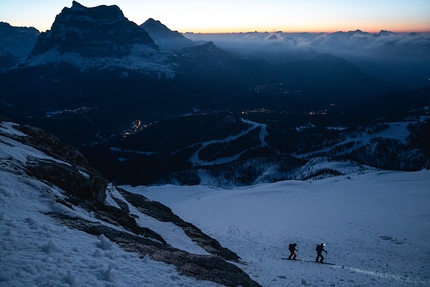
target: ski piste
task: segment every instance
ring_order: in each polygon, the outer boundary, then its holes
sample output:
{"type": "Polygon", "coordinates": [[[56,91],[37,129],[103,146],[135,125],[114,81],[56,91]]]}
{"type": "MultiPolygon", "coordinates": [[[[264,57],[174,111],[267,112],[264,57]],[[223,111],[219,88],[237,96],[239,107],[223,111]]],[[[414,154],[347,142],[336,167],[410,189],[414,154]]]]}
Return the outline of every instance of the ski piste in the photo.
{"type": "Polygon", "coordinates": [[[315,263],[329,265],[336,265],[333,263],[323,262],[319,262],[312,260],[299,259],[295,259],[281,258],[283,260],[293,261],[306,262],[315,263]]]}

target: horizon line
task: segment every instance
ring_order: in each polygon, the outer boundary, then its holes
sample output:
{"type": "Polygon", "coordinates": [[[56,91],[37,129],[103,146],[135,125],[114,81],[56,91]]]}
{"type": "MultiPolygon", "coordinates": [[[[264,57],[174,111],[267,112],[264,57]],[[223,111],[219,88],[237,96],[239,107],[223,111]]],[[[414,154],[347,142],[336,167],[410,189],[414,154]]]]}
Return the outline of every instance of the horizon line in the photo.
{"type": "Polygon", "coordinates": [[[355,32],[360,31],[364,33],[373,34],[378,34],[382,32],[397,33],[397,34],[418,33],[430,33],[430,30],[413,30],[399,31],[383,29],[379,30],[371,31],[359,29],[353,30],[344,30],[322,31],[313,31],[303,30],[292,31],[276,30],[268,31],[270,30],[260,31],[231,31],[209,32],[197,32],[189,31],[183,32],[176,30],[170,30],[172,31],[176,31],[182,34],[203,34],[207,35],[214,34],[234,34],[255,33],[275,33],[298,34],[302,33],[317,34],[323,34],[342,33],[355,32]]]}
{"type": "MultiPolygon", "coordinates": [[[[267,30],[250,29],[239,31],[241,30],[211,29],[203,29],[203,31],[193,31],[186,29],[172,29],[164,24],[169,30],[178,32],[182,34],[208,34],[206,35],[215,34],[230,34],[253,33],[280,33],[297,34],[301,33],[318,34],[322,34],[326,33],[329,34],[343,32],[353,32],[360,31],[364,33],[377,34],[383,31],[394,33],[402,34],[409,33],[430,33],[430,28],[425,28],[413,30],[411,29],[362,29],[358,28],[354,29],[333,29],[321,30],[311,29],[307,30],[291,29],[265,29],[267,30]]],[[[51,30],[52,26],[46,29],[40,29],[35,26],[31,25],[16,25],[6,21],[0,20],[0,22],[6,23],[13,27],[22,28],[33,28],[37,30],[41,33],[51,30]]],[[[134,21],[128,20],[139,26],[141,26],[134,21]]],[[[160,20],[156,20],[162,22],[160,20]]]]}
{"type": "MultiPolygon", "coordinates": [[[[288,30],[286,31],[282,29],[264,30],[260,30],[236,31],[208,31],[206,32],[202,31],[198,32],[192,31],[182,31],[171,29],[166,26],[169,30],[177,32],[183,34],[203,34],[207,35],[224,34],[234,34],[257,33],[275,33],[298,34],[302,33],[317,34],[323,34],[344,33],[360,31],[364,33],[374,34],[378,34],[382,32],[396,33],[399,34],[422,33],[430,33],[430,29],[428,30],[402,30],[404,31],[396,30],[384,29],[376,30],[364,30],[357,28],[358,29],[338,30],[328,30],[324,31],[312,30],[288,30]]],[[[51,26],[49,29],[41,30],[34,26],[22,25],[16,26],[7,22],[0,20],[0,22],[6,23],[13,27],[20,28],[33,28],[37,30],[41,33],[51,30],[51,26]]],[[[139,26],[141,25],[135,24],[139,26]]]]}

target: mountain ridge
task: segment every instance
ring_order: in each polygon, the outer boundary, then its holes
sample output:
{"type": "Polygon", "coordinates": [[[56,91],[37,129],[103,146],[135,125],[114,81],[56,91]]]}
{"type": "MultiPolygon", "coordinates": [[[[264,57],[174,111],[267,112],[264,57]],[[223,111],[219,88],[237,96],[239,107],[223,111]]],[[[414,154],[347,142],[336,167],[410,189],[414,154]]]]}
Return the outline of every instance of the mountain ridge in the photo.
{"type": "Polygon", "coordinates": [[[149,18],[149,19],[139,26],[147,32],[160,48],[160,50],[164,51],[168,51],[177,50],[188,47],[191,47],[195,45],[193,41],[185,37],[177,31],[173,31],[163,24],[158,20],[154,20],[153,18],[149,18]]]}

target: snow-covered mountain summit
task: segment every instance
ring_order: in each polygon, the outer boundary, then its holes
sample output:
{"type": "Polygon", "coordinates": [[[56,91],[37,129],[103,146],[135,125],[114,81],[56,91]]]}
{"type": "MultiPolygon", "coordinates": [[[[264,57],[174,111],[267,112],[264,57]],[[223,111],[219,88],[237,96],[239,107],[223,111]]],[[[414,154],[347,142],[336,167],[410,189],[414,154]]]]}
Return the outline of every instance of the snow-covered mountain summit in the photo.
{"type": "Polygon", "coordinates": [[[76,66],[81,70],[87,70],[92,68],[121,67],[133,70],[162,73],[169,77],[173,76],[170,68],[162,63],[166,58],[160,53],[159,49],[147,32],[125,17],[119,7],[115,5],[109,6],[104,5],[88,8],[74,1],[71,8],[65,7],[57,16],[50,30],[40,34],[35,45],[28,58],[22,65],[29,66],[34,66],[64,63],[68,63],[76,66]]]}

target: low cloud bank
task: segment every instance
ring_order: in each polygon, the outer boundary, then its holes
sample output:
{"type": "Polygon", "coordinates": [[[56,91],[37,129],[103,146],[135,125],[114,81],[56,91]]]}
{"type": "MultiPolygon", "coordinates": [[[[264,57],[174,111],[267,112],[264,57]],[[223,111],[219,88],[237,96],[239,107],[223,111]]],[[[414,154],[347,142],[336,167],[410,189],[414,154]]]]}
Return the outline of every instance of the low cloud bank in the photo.
{"type": "Polygon", "coordinates": [[[334,56],[343,58],[351,62],[369,74],[404,84],[407,88],[418,88],[430,85],[430,33],[398,33],[383,31],[373,34],[357,30],[356,31],[327,33],[295,33],[271,32],[261,33],[255,32],[227,34],[198,34],[186,33],[186,37],[196,42],[213,41],[218,47],[250,57],[262,58],[274,64],[283,64],[289,62],[307,60],[312,58],[319,54],[328,53],[334,56]]]}

